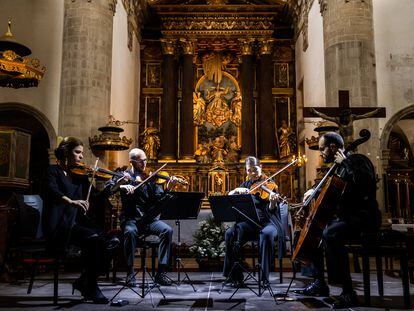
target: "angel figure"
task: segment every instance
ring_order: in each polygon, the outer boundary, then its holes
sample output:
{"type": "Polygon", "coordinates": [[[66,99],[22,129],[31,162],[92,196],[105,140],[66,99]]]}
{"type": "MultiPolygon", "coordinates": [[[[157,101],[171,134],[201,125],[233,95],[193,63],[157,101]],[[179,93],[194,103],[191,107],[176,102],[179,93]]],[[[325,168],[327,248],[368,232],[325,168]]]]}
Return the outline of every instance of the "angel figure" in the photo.
{"type": "Polygon", "coordinates": [[[210,151],[208,146],[206,142],[205,142],[201,144],[198,144],[198,147],[194,154],[194,158],[195,157],[197,163],[210,163],[210,158],[209,151],[210,151]]]}
{"type": "Polygon", "coordinates": [[[212,157],[214,162],[217,163],[224,163],[224,160],[227,156],[227,151],[225,148],[227,141],[225,137],[224,136],[220,136],[215,138],[212,144],[212,157]]]}
{"type": "Polygon", "coordinates": [[[236,91],[235,90],[235,95],[232,100],[231,105],[231,109],[232,115],[231,113],[230,119],[236,126],[240,126],[241,124],[242,101],[242,98],[240,92],[236,91]]]}
{"type": "Polygon", "coordinates": [[[238,144],[237,140],[237,136],[233,135],[229,137],[228,144],[228,148],[227,161],[230,163],[238,162],[239,160],[240,147],[238,144]]]}
{"type": "Polygon", "coordinates": [[[205,121],[205,108],[206,104],[202,96],[201,97],[201,92],[197,91],[198,92],[193,92],[193,115],[194,125],[198,126],[203,124],[205,121]]]}

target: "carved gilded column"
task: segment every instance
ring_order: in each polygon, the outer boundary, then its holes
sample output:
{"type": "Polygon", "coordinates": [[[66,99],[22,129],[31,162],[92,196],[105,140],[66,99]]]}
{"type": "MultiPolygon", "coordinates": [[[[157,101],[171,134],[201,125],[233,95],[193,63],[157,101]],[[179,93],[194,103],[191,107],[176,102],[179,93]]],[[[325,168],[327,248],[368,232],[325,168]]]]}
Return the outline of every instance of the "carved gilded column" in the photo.
{"type": "Polygon", "coordinates": [[[261,159],[270,159],[274,158],[276,146],[274,137],[275,133],[273,118],[272,92],[273,80],[273,68],[272,55],[273,39],[267,39],[259,41],[259,52],[260,56],[258,72],[258,89],[259,93],[258,108],[258,154],[261,159]]]}
{"type": "MultiPolygon", "coordinates": [[[[64,0],[64,9],[63,42],[62,72],[60,84],[59,127],[59,136],[75,136],[81,139],[87,147],[88,138],[93,134],[97,133],[98,128],[106,123],[110,111],[111,77],[112,49],[113,23],[114,6],[113,1],[103,0],[86,1],[76,0],[64,0]]],[[[85,148],[85,162],[90,162],[92,156],[88,148],[85,148]]]]}
{"type": "Polygon", "coordinates": [[[195,50],[195,41],[186,39],[179,39],[183,50],[183,71],[182,94],[182,99],[180,109],[180,125],[179,136],[180,140],[179,145],[179,158],[183,160],[190,160],[194,161],[194,142],[191,138],[191,133],[194,133],[193,116],[193,103],[194,81],[194,70],[193,57],[195,50]]]}
{"type": "Polygon", "coordinates": [[[254,79],[253,54],[253,47],[254,39],[242,39],[240,41],[241,55],[240,76],[242,99],[242,124],[241,122],[242,140],[241,157],[243,158],[249,155],[256,155],[255,140],[255,110],[253,97],[254,79]]]}
{"type": "Polygon", "coordinates": [[[168,39],[161,39],[163,54],[163,62],[162,66],[163,74],[163,99],[161,113],[161,139],[160,160],[172,160],[176,159],[177,151],[177,135],[178,131],[177,122],[177,89],[178,85],[177,70],[177,66],[175,58],[175,41],[168,39]]]}

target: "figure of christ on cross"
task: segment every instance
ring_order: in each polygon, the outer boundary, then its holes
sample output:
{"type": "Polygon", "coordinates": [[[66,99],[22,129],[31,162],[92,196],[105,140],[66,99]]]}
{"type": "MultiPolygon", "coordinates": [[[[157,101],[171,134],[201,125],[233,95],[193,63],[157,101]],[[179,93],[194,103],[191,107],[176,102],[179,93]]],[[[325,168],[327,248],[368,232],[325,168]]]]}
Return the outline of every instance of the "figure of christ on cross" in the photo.
{"type": "Polygon", "coordinates": [[[361,119],[379,117],[385,117],[385,108],[379,107],[349,107],[349,91],[339,90],[339,107],[310,107],[304,108],[304,117],[313,117],[317,116],[337,124],[339,128],[339,133],[343,138],[346,146],[353,141],[354,130],[353,127],[353,122],[361,119]]]}

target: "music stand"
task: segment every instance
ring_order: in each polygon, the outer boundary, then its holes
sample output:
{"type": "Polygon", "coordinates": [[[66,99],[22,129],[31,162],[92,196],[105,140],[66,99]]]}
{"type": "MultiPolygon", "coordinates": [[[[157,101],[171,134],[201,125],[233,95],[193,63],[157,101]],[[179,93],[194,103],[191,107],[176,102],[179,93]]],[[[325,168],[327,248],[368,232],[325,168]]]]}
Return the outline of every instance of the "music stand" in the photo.
{"type": "MultiPolygon", "coordinates": [[[[249,221],[260,229],[262,228],[259,220],[252,194],[243,194],[241,195],[213,196],[209,197],[209,200],[214,218],[221,222],[226,222],[235,221],[233,222],[249,221]]],[[[259,292],[257,292],[252,288],[246,285],[246,287],[259,297],[262,295],[261,280],[261,265],[258,263],[259,270],[258,279],[239,262],[241,261],[235,261],[226,280],[223,283],[219,293],[221,293],[225,285],[228,283],[236,269],[240,269],[248,274],[243,280],[243,284],[246,280],[252,279],[258,283],[259,292]]],[[[239,283],[232,294],[228,299],[232,298],[240,288],[240,284],[239,283]]],[[[273,297],[272,290],[269,285],[268,289],[271,296],[273,297]]]]}
{"type": "Polygon", "coordinates": [[[174,220],[178,230],[177,233],[177,255],[175,260],[177,268],[177,280],[176,284],[179,285],[187,279],[189,283],[192,287],[195,292],[196,290],[191,280],[186,272],[184,270],[185,277],[181,280],[180,274],[182,269],[184,269],[180,255],[181,241],[181,220],[197,219],[200,209],[201,205],[201,201],[205,195],[204,192],[172,192],[172,198],[168,202],[168,206],[162,210],[161,214],[160,219],[165,220],[174,220]]]}

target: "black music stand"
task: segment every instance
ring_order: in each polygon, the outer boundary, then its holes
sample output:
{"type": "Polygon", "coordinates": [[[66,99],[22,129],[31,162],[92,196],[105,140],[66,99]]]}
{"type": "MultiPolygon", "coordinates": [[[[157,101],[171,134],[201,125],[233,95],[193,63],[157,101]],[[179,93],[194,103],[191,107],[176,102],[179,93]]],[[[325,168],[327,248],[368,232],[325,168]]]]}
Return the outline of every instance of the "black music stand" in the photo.
{"type": "Polygon", "coordinates": [[[165,220],[174,220],[178,230],[177,235],[178,240],[177,243],[177,255],[175,260],[177,268],[177,280],[176,284],[179,285],[188,279],[188,282],[192,287],[195,293],[196,290],[191,280],[186,272],[184,270],[185,277],[181,280],[180,274],[182,269],[184,269],[180,255],[181,241],[181,220],[197,219],[200,209],[201,205],[201,201],[205,195],[204,192],[171,192],[172,198],[168,202],[168,206],[162,210],[160,219],[165,220]]]}
{"type": "MultiPolygon", "coordinates": [[[[257,213],[252,194],[243,194],[241,195],[213,196],[209,197],[209,200],[214,218],[221,222],[228,222],[235,221],[233,222],[249,221],[260,229],[262,228],[257,213]]],[[[260,263],[256,264],[259,269],[258,279],[239,262],[241,261],[235,261],[226,280],[223,283],[219,293],[221,293],[225,285],[228,284],[234,272],[239,269],[247,273],[246,277],[243,279],[243,283],[248,280],[251,279],[258,283],[258,292],[249,286],[245,285],[252,292],[259,297],[263,294],[261,282],[261,267],[260,263]]],[[[240,284],[239,283],[232,294],[228,299],[232,298],[240,288],[240,284]]],[[[274,296],[273,292],[270,286],[267,287],[271,296],[274,296]]]]}

